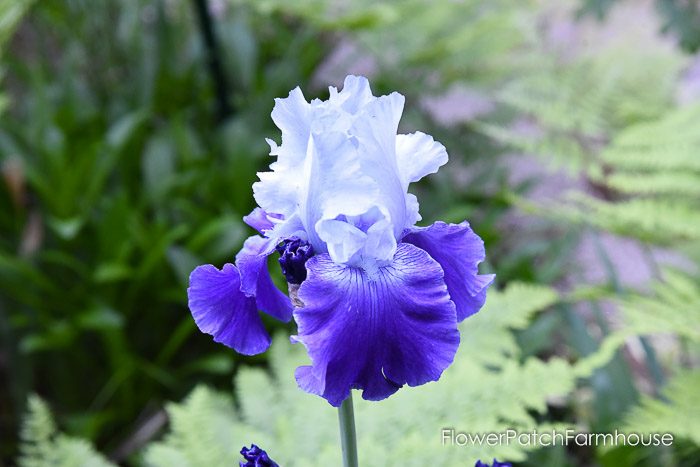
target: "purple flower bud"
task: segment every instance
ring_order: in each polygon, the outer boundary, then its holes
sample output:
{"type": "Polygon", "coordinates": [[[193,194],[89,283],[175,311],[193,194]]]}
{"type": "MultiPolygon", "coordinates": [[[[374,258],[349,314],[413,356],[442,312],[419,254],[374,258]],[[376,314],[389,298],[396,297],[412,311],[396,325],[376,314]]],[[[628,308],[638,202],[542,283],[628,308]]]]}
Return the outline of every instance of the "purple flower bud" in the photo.
{"type": "Polygon", "coordinates": [[[476,462],[475,467],[508,467],[512,467],[512,464],[508,462],[501,462],[497,461],[494,457],[492,464],[489,466],[490,465],[479,460],[476,462]]]}
{"type": "Polygon", "coordinates": [[[243,447],[240,452],[241,454],[247,462],[239,461],[239,467],[279,467],[279,465],[271,459],[265,451],[253,443],[250,448],[243,447]]]}
{"type": "Polygon", "coordinates": [[[288,283],[293,284],[301,284],[306,278],[307,272],[305,266],[306,261],[314,255],[314,250],[311,244],[295,237],[290,239],[285,240],[276,247],[276,251],[280,254],[279,263],[283,273],[288,283]]]}

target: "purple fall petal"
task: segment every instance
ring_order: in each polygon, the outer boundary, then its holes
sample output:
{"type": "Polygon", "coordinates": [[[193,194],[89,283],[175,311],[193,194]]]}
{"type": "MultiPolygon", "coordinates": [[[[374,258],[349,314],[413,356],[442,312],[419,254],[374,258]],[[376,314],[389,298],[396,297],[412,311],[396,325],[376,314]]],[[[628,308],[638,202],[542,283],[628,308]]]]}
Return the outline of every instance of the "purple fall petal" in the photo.
{"type": "Polygon", "coordinates": [[[267,265],[267,256],[275,251],[276,240],[257,236],[251,236],[245,242],[242,249],[236,257],[236,265],[240,271],[241,281],[241,291],[246,295],[255,298],[259,309],[282,321],[287,322],[291,319],[293,307],[289,298],[276,287],[271,279],[267,265]]]}
{"type": "Polygon", "coordinates": [[[191,274],[188,291],[188,303],[196,324],[202,332],[213,335],[215,341],[228,346],[242,354],[251,355],[264,352],[269,346],[271,340],[258,313],[254,298],[248,297],[240,290],[240,274],[233,264],[225,264],[221,271],[212,265],[207,265],[198,266],[191,274]]]}
{"type": "Polygon", "coordinates": [[[451,364],[459,343],[455,307],[448,294],[440,265],[424,251],[410,244],[400,244],[391,264],[369,274],[364,270],[334,263],[328,254],[317,255],[307,262],[308,276],[299,289],[299,296],[305,306],[294,311],[299,333],[294,339],[305,344],[313,365],[297,368],[297,380],[302,389],[322,396],[335,406],[339,406],[353,388],[363,390],[363,399],[382,400],[395,392],[404,384],[415,386],[439,379],[444,369],[451,364]]]}
{"type": "Polygon", "coordinates": [[[484,304],[488,287],[496,276],[492,274],[478,275],[478,264],[484,260],[485,256],[484,244],[481,238],[472,231],[467,220],[459,224],[447,224],[443,222],[437,222],[428,227],[414,227],[401,241],[412,244],[424,250],[435,260],[439,263],[444,271],[445,279],[451,299],[455,303],[459,322],[478,311],[484,304]]]}

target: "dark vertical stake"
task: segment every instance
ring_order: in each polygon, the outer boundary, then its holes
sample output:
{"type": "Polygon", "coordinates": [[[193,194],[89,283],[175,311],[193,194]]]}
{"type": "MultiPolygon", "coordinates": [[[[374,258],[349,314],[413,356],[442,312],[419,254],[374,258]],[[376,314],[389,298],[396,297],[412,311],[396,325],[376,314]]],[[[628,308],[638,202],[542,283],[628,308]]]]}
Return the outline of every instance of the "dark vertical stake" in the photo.
{"type": "Polygon", "coordinates": [[[220,57],[220,52],[208,6],[207,0],[194,0],[195,7],[199,21],[201,32],[206,46],[209,70],[214,85],[217,102],[217,120],[221,122],[231,115],[232,110],[227,97],[228,86],[220,57]]]}

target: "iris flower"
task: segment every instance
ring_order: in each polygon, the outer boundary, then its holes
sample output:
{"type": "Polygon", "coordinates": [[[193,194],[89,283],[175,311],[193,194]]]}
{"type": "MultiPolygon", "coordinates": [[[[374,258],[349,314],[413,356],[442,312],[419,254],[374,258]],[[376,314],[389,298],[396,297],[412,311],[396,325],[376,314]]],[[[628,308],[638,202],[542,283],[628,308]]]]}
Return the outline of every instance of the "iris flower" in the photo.
{"type": "Polygon", "coordinates": [[[267,140],[276,159],[252,187],[258,207],[243,220],[260,233],[247,239],[233,264],[199,266],[190,275],[189,305],[198,328],[239,353],[249,355],[265,352],[271,342],[258,310],[284,322],[294,319],[298,331],[291,341],[305,345],[312,364],[296,368],[296,380],[303,390],[323,397],[331,404],[338,407],[353,389],[360,389],[365,400],[382,400],[404,385],[416,386],[439,379],[443,371],[452,363],[460,341],[457,324],[481,308],[494,275],[478,275],[478,264],[486,257],[483,242],[466,221],[459,224],[435,223],[424,228],[415,225],[421,219],[417,197],[408,192],[409,185],[438,170],[449,159],[444,146],[425,133],[396,134],[405,99],[399,92],[375,98],[365,77],[348,76],[341,91],[331,86],[329,99],[307,101],[298,87],[285,99],[276,99],[271,118],[282,132],[282,144],[267,140]],[[267,257],[277,251],[292,299],[274,285],[267,267],[267,257]]]}

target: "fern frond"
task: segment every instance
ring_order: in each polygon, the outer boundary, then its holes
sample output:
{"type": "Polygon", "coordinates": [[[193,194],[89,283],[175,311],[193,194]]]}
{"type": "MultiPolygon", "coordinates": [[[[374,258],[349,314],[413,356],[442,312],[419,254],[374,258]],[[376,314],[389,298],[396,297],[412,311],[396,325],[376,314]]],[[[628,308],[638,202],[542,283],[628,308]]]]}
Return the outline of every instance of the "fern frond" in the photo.
{"type": "Polygon", "coordinates": [[[698,201],[700,197],[700,105],[695,104],[672,112],[660,119],[632,126],[621,132],[601,154],[601,161],[607,169],[603,172],[591,174],[599,183],[603,183],[616,190],[631,194],[652,195],[678,195],[698,201]]]}
{"type": "Polygon", "coordinates": [[[639,239],[643,241],[663,245],[674,245],[681,241],[696,240],[700,239],[700,211],[695,203],[688,201],[657,198],[636,198],[619,202],[607,202],[588,195],[574,194],[567,198],[572,202],[542,206],[539,211],[543,215],[554,219],[589,225],[620,235],[639,239]]]}
{"type": "Polygon", "coordinates": [[[658,282],[653,285],[654,293],[650,296],[635,294],[621,301],[621,310],[627,324],[626,331],[641,335],[650,334],[668,333],[686,337],[694,341],[700,342],[700,286],[697,279],[680,272],[666,269],[663,273],[663,282],[658,282]]]}
{"type": "Polygon", "coordinates": [[[558,220],[564,219],[576,223],[591,225],[599,229],[661,245],[676,245],[680,242],[700,240],[700,125],[700,105],[693,105],[670,112],[660,119],[634,125],[622,131],[600,155],[600,165],[593,165],[588,171],[589,178],[597,183],[627,196],[623,201],[605,201],[586,194],[573,193],[564,201],[541,206],[536,210],[539,214],[558,220]]]}
{"type": "Polygon", "coordinates": [[[170,420],[171,431],[164,442],[155,443],[144,453],[147,465],[170,465],[195,466],[218,465],[227,460],[233,461],[239,457],[241,435],[237,433],[233,422],[236,418],[231,397],[211,390],[203,386],[197,386],[182,404],[169,404],[167,410],[170,420]]]}
{"type": "Polygon", "coordinates": [[[83,439],[71,437],[60,434],[56,438],[54,444],[54,453],[52,462],[44,464],[45,466],[68,467],[115,467],[115,465],[106,460],[101,454],[99,454],[89,442],[83,439]]]}
{"type": "Polygon", "coordinates": [[[53,439],[56,433],[56,427],[53,418],[47,405],[37,395],[30,395],[28,399],[27,411],[21,428],[20,435],[21,442],[20,447],[20,457],[17,463],[22,467],[40,467],[46,465],[46,460],[50,459],[53,454],[53,439]]]}
{"type": "Polygon", "coordinates": [[[670,108],[676,76],[685,60],[679,53],[662,48],[640,51],[636,44],[624,44],[596,54],[580,56],[567,63],[553,59],[539,64],[539,68],[509,83],[496,96],[499,101],[514,110],[518,115],[527,117],[536,124],[537,130],[524,137],[517,128],[496,129],[487,125],[477,127],[496,140],[528,154],[535,155],[557,168],[565,168],[574,173],[598,162],[599,152],[605,142],[615,137],[620,130],[632,124],[657,118],[670,108]]]}
{"type": "MultiPolygon", "coordinates": [[[[676,109],[657,120],[652,120],[638,123],[628,127],[617,136],[612,149],[631,149],[630,157],[636,149],[647,147],[655,147],[666,148],[686,142],[697,144],[700,140],[698,133],[700,126],[698,119],[700,115],[700,105],[694,104],[676,109]]],[[[688,162],[694,162],[697,169],[697,155],[688,159],[688,162]]],[[[603,158],[613,161],[620,157],[614,156],[610,158],[603,158]]],[[[659,163],[665,163],[662,159],[659,163]]]]}
{"type": "Polygon", "coordinates": [[[696,173],[691,172],[671,171],[666,171],[662,172],[652,172],[648,173],[632,172],[616,172],[601,179],[609,187],[619,192],[629,194],[636,194],[644,196],[655,195],[672,196],[687,196],[693,198],[700,198],[700,170],[696,173]]]}
{"type": "Polygon", "coordinates": [[[529,75],[511,83],[497,94],[498,99],[523,114],[531,116],[549,132],[577,132],[588,135],[602,135],[609,123],[604,109],[605,105],[604,87],[596,86],[597,82],[584,67],[577,65],[558,74],[554,65],[550,63],[550,68],[542,72],[529,75]]]}
{"type": "Polygon", "coordinates": [[[577,172],[584,168],[586,161],[589,157],[589,152],[572,134],[551,132],[544,134],[540,132],[523,132],[482,122],[476,122],[469,124],[476,130],[505,146],[514,148],[524,153],[536,155],[546,159],[550,167],[554,169],[564,169],[572,173],[577,172]]]}
{"type": "Polygon", "coordinates": [[[58,432],[54,420],[46,403],[34,394],[28,398],[28,407],[20,434],[21,442],[18,463],[19,467],[110,467],[114,466],[95,450],[87,441],[67,436],[58,432]]]}
{"type": "MultiPolygon", "coordinates": [[[[460,325],[462,343],[452,366],[446,370],[439,382],[413,388],[405,388],[385,401],[371,402],[356,399],[355,406],[361,462],[371,465],[397,465],[408,466],[473,464],[476,459],[495,457],[512,460],[523,460],[529,447],[513,444],[494,447],[472,445],[460,446],[441,443],[442,428],[478,433],[516,429],[531,430],[539,426],[532,414],[545,412],[548,397],[567,395],[575,386],[574,368],[559,358],[544,362],[534,357],[519,362],[520,354],[511,330],[524,328],[534,314],[558,301],[558,293],[546,287],[514,283],[505,292],[491,291],[486,308],[460,325]]],[[[281,465],[306,467],[340,465],[336,411],[321,398],[301,392],[293,378],[294,368],[308,363],[303,347],[292,345],[284,336],[276,336],[270,351],[270,371],[244,367],[236,377],[239,410],[234,412],[230,399],[200,387],[182,404],[170,406],[169,413],[181,415],[173,420],[172,433],[146,452],[147,465],[164,466],[182,461],[182,465],[194,467],[209,465],[215,460],[236,459],[235,453],[241,446],[254,442],[264,447],[281,465]],[[212,457],[202,455],[202,450],[212,453],[212,457]]]]}
{"type": "Polygon", "coordinates": [[[520,283],[513,283],[504,292],[490,293],[488,301],[480,312],[467,320],[460,326],[462,341],[471,349],[481,349],[477,352],[470,352],[469,356],[464,358],[475,359],[483,364],[493,365],[503,361],[503,355],[517,356],[519,349],[511,331],[526,328],[534,314],[554,304],[559,298],[557,293],[549,287],[520,283]]]}
{"type": "Polygon", "coordinates": [[[593,227],[619,235],[638,239],[644,242],[675,247],[700,241],[700,141],[700,105],[694,105],[673,111],[656,121],[637,124],[623,131],[601,154],[601,165],[588,169],[589,178],[601,185],[625,195],[624,199],[618,201],[601,199],[579,192],[571,192],[560,201],[541,203],[534,203],[516,196],[511,197],[511,202],[526,212],[548,218],[558,222],[564,221],[593,227]],[[693,127],[689,133],[687,127],[693,127]]]}
{"type": "Polygon", "coordinates": [[[2,54],[4,44],[8,41],[25,12],[34,1],[35,0],[0,0],[0,57],[2,54]]]}
{"type": "Polygon", "coordinates": [[[665,269],[662,274],[663,279],[653,284],[653,293],[647,295],[639,293],[635,293],[616,299],[623,318],[624,326],[609,335],[594,354],[577,363],[577,372],[582,376],[590,374],[592,370],[606,364],[617,349],[631,338],[642,336],[665,334],[683,337],[700,343],[700,284],[696,278],[681,272],[665,269]]]}
{"type": "Polygon", "coordinates": [[[665,401],[646,397],[626,416],[624,424],[627,431],[641,433],[671,433],[675,436],[687,439],[700,446],[700,371],[682,371],[673,378],[663,392],[665,401]]]}

